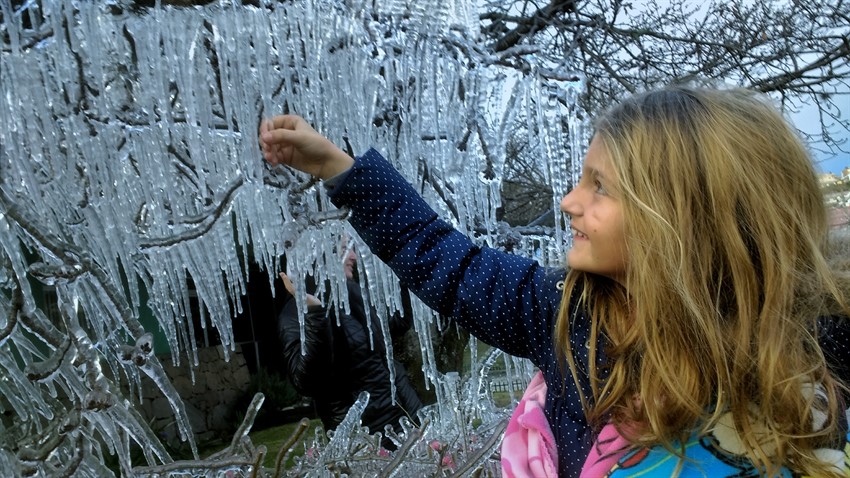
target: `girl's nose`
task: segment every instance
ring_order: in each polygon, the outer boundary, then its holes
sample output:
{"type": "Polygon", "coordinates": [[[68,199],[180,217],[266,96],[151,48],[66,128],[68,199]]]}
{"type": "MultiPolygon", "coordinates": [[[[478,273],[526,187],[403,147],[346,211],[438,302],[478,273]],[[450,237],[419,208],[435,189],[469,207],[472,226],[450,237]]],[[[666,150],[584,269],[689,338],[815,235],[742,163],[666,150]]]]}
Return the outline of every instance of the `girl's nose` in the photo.
{"type": "Polygon", "coordinates": [[[563,197],[560,202],[560,210],[564,213],[569,214],[571,217],[580,213],[579,203],[577,199],[576,189],[574,188],[563,197]]]}

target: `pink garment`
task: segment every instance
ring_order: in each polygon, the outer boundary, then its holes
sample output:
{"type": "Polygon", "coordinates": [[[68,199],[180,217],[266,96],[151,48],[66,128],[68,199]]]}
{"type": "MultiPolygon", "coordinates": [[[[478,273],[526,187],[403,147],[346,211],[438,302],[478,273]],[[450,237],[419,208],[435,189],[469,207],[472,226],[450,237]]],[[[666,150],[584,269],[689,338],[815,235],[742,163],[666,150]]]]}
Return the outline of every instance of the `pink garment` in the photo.
{"type": "Polygon", "coordinates": [[[590,452],[581,471],[580,478],[598,478],[605,477],[619,460],[629,449],[629,442],[619,434],[615,426],[611,424],[607,424],[602,429],[598,437],[591,448],[590,452]]]}
{"type": "Polygon", "coordinates": [[[546,395],[546,385],[542,373],[538,372],[532,379],[512,415],[506,429],[501,449],[502,476],[506,478],[534,478],[557,477],[558,473],[557,449],[554,437],[544,413],[544,406],[546,395]]]}

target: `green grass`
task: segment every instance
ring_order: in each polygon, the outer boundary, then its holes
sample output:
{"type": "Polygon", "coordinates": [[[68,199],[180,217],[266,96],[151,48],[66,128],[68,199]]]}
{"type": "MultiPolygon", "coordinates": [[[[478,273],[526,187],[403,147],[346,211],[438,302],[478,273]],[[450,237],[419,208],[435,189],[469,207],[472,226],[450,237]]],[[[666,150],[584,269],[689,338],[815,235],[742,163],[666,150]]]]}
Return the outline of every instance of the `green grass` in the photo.
{"type": "MultiPolygon", "coordinates": [[[[512,403],[511,396],[508,392],[493,392],[492,395],[493,401],[496,406],[502,408],[509,406],[512,403]]],[[[518,391],[513,394],[518,400],[522,395],[523,391],[518,391]]]]}
{"type": "MultiPolygon", "coordinates": [[[[281,448],[290,438],[297,428],[298,423],[290,423],[268,428],[250,433],[249,436],[254,446],[265,445],[267,450],[266,456],[263,462],[263,466],[267,468],[274,468],[276,459],[281,448]]],[[[316,427],[321,425],[321,421],[316,419],[310,421],[310,424],[301,436],[296,442],[292,452],[284,465],[284,470],[294,465],[294,457],[299,457],[304,455],[304,448],[303,443],[305,439],[311,439],[316,427]]]]}

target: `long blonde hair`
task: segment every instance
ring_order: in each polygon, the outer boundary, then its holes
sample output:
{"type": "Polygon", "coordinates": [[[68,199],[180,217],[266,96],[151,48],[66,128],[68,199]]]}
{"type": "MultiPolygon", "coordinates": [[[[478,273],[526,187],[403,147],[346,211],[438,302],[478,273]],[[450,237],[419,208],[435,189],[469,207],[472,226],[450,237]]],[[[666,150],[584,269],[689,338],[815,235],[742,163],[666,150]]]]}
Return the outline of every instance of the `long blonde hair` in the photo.
{"type": "Polygon", "coordinates": [[[625,284],[579,271],[569,271],[556,334],[575,379],[575,366],[569,346],[568,298],[575,297],[589,312],[594,333],[606,337],[607,380],[593,367],[593,398],[584,401],[591,422],[613,421],[636,446],[662,444],[672,450],[674,442],[682,443],[692,432],[707,433],[728,413],[756,468],[771,476],[782,466],[819,477],[836,473],[816,459],[813,451],[837,437],[839,409],[836,382],[828,370],[816,336],[816,320],[826,303],[847,305],[824,255],[829,230],[823,199],[809,155],[793,129],[765,98],[746,90],[673,87],[634,96],[610,110],[597,121],[595,136],[602,141],[616,171],[624,216],[628,263],[625,284]],[[826,412],[827,422],[815,431],[813,412],[826,412]],[[826,404],[811,392],[815,386],[826,395],[826,404]]]}

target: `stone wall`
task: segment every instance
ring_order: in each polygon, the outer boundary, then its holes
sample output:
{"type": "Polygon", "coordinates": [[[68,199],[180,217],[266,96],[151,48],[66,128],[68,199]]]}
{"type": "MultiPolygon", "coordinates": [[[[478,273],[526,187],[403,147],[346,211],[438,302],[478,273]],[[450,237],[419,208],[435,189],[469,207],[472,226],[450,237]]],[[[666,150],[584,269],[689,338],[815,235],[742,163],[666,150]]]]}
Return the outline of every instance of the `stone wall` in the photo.
{"type": "MultiPolygon", "coordinates": [[[[166,372],[183,400],[196,439],[199,443],[216,438],[228,438],[244,414],[245,410],[235,410],[234,406],[239,398],[248,390],[251,378],[246,362],[239,346],[236,351],[230,353],[230,360],[226,363],[222,345],[198,349],[198,366],[193,369],[195,382],[193,385],[189,366],[184,363],[176,367],[170,364],[170,357],[163,357],[161,361],[166,372]]],[[[159,434],[161,440],[175,445],[179,443],[179,432],[175,424],[174,413],[169,403],[155,384],[149,379],[143,379],[143,400],[140,411],[151,424],[152,429],[159,434]]]]}

